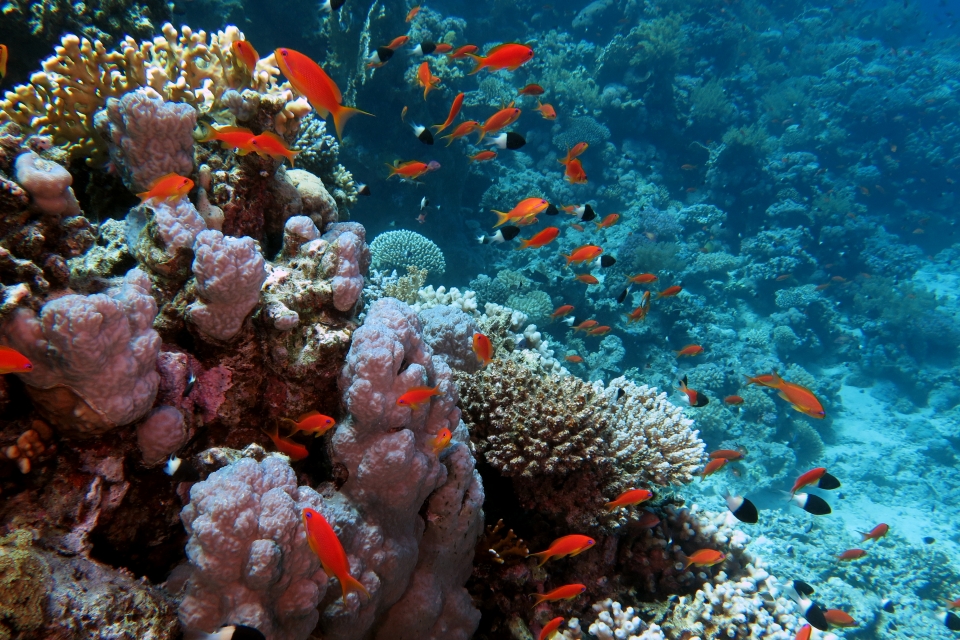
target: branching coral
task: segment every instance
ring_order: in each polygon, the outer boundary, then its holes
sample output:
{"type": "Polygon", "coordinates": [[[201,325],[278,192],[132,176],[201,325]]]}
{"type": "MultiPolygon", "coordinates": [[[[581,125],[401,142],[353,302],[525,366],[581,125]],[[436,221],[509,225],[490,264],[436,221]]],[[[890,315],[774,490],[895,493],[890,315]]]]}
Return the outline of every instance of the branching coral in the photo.
{"type": "Polygon", "coordinates": [[[411,265],[426,270],[433,276],[440,276],[444,274],[446,265],[443,254],[437,245],[427,238],[415,232],[403,230],[385,232],[377,236],[370,245],[372,261],[371,267],[378,270],[402,270],[411,265]]]}

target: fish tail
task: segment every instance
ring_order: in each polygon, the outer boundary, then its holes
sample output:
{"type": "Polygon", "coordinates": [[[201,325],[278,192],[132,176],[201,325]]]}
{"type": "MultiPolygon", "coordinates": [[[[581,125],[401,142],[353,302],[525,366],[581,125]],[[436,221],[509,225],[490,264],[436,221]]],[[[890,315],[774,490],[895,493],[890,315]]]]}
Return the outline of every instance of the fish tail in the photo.
{"type": "Polygon", "coordinates": [[[467,56],[474,60],[476,64],[475,68],[467,75],[472,75],[478,72],[486,66],[484,58],[475,54],[469,53],[468,52],[467,56]]]}
{"type": "Polygon", "coordinates": [[[531,608],[534,608],[548,599],[546,597],[544,594],[533,594],[535,599],[535,601],[531,608]]]}
{"type": "Polygon", "coordinates": [[[352,591],[361,592],[366,596],[368,600],[372,599],[371,595],[362,583],[348,574],[340,578],[344,601],[346,601],[347,595],[352,591]]]}
{"type": "Polygon", "coordinates": [[[498,227],[506,223],[509,219],[509,214],[507,213],[495,210],[491,210],[498,215],[498,222],[494,226],[494,228],[498,227]]]}
{"type": "Polygon", "coordinates": [[[438,134],[449,126],[450,125],[444,124],[440,124],[436,125],[432,125],[431,128],[434,129],[434,134],[436,135],[438,134]]]}
{"type": "Polygon", "coordinates": [[[355,108],[338,105],[331,110],[331,114],[333,117],[338,139],[342,139],[342,131],[345,124],[349,119],[358,114],[373,116],[373,114],[355,108]]]}
{"type": "Polygon", "coordinates": [[[440,139],[448,139],[446,146],[449,147],[452,143],[454,139],[454,137],[451,133],[450,135],[444,136],[440,139]]]}
{"type": "Polygon", "coordinates": [[[524,239],[520,241],[519,246],[516,247],[515,250],[522,250],[527,248],[530,244],[529,240],[524,239]]]}
{"type": "Polygon", "coordinates": [[[486,131],[482,126],[479,130],[479,136],[477,140],[476,144],[478,144],[484,139],[486,132],[486,131]]]}

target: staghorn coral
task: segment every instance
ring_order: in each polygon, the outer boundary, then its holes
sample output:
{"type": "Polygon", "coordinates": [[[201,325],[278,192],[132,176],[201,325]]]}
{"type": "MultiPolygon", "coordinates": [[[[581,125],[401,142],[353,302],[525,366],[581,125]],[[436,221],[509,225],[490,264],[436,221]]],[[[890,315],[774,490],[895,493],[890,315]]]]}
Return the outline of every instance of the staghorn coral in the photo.
{"type": "Polygon", "coordinates": [[[445,262],[443,254],[437,245],[427,238],[415,232],[404,230],[384,232],[375,238],[370,245],[373,269],[385,271],[394,270],[400,270],[412,265],[427,270],[432,276],[442,276],[445,271],[445,262]]]}

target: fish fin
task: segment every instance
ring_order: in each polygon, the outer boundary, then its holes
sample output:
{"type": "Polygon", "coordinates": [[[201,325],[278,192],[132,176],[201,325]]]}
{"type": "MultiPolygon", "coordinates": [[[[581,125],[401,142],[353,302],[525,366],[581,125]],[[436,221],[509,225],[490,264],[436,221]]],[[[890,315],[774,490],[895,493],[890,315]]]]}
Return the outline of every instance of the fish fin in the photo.
{"type": "Polygon", "coordinates": [[[348,594],[352,591],[362,592],[366,596],[368,600],[372,599],[371,595],[364,585],[350,575],[347,575],[340,579],[342,588],[344,601],[345,601],[348,594]]]}
{"type": "MultiPolygon", "coordinates": [[[[251,150],[247,149],[242,149],[242,148],[237,150],[236,154],[240,156],[245,156],[249,154],[251,150]]],[[[233,148],[228,145],[224,143],[224,148],[233,148]]]]}
{"type": "Polygon", "coordinates": [[[430,129],[431,128],[434,129],[434,134],[436,135],[438,134],[445,129],[447,125],[441,124],[437,125],[431,125],[430,129]]]}
{"type": "Polygon", "coordinates": [[[528,240],[524,239],[520,241],[519,246],[516,247],[515,250],[521,250],[526,249],[529,245],[530,244],[528,240]]]}
{"type": "Polygon", "coordinates": [[[476,142],[476,144],[478,144],[484,139],[486,132],[482,127],[479,130],[479,136],[476,142]]]}
{"type": "Polygon", "coordinates": [[[472,71],[467,75],[472,75],[478,72],[486,66],[485,59],[480,56],[470,53],[465,54],[472,59],[473,59],[476,65],[472,71]]]}
{"type": "Polygon", "coordinates": [[[350,118],[358,114],[361,114],[376,117],[372,114],[352,107],[348,107],[341,105],[337,105],[336,110],[331,112],[333,117],[338,139],[342,139],[342,131],[345,124],[350,118]]]}
{"type": "Polygon", "coordinates": [[[498,215],[498,221],[494,228],[498,227],[506,223],[509,219],[509,214],[507,213],[495,210],[491,210],[498,215]]]}

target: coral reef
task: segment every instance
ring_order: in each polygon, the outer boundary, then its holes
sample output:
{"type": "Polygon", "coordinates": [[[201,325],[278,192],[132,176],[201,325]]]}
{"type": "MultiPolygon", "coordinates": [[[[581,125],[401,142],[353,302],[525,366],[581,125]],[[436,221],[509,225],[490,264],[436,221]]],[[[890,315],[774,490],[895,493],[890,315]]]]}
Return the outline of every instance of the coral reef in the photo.
{"type": "Polygon", "coordinates": [[[410,265],[425,270],[434,277],[442,276],[446,269],[446,263],[442,252],[437,245],[427,238],[417,233],[405,230],[384,232],[374,238],[370,246],[372,258],[371,268],[381,271],[404,270],[410,265]]]}

